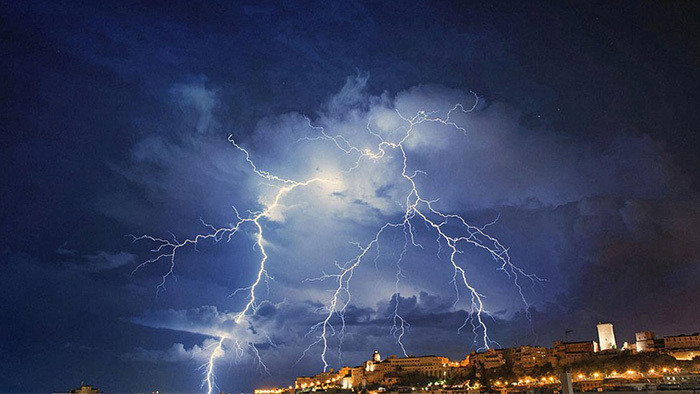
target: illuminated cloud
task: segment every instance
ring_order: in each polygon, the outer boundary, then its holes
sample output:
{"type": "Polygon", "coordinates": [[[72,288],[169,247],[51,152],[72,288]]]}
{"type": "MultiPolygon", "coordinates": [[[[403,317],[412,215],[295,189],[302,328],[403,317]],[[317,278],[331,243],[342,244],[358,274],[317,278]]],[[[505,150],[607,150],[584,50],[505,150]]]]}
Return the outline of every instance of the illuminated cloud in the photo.
{"type": "MultiPolygon", "coordinates": [[[[423,109],[443,118],[456,103],[475,110],[469,114],[458,111],[451,116],[462,130],[435,122],[422,123],[407,141],[410,169],[426,172],[416,178],[427,199],[435,198],[441,210],[476,213],[491,208],[488,218],[480,214],[481,226],[492,221],[499,210],[511,207],[526,209],[553,208],[593,197],[624,195],[650,198],[662,192],[669,178],[662,151],[648,138],[620,137],[602,149],[590,141],[569,139],[542,127],[530,128],[523,125],[519,111],[498,102],[479,101],[474,93],[432,85],[416,86],[393,96],[367,94],[368,75],[349,77],[340,92],[330,97],[315,117],[294,113],[264,117],[252,133],[236,141],[249,150],[259,168],[285,178],[301,180],[319,177],[335,181],[331,183],[294,190],[267,217],[265,247],[270,250],[271,299],[325,302],[324,286],[302,281],[333,270],[333,261],[342,261],[353,254],[352,241],[365,242],[376,226],[401,212],[400,203],[408,187],[399,176],[401,162],[392,156],[379,163],[365,157],[355,169],[353,156],[342,153],[334,143],[319,138],[322,130],[332,136],[340,136],[354,146],[372,148],[378,141],[373,132],[388,140],[396,138],[409,123],[405,120],[423,109]],[[633,176],[643,170],[645,177],[633,176]]],[[[149,136],[137,144],[132,152],[132,162],[118,171],[149,190],[152,201],[164,201],[177,195],[174,208],[193,217],[199,209],[204,220],[218,225],[234,220],[231,204],[241,211],[267,205],[277,192],[264,181],[245,172],[246,163],[232,145],[197,128],[197,137],[171,140],[149,136]]],[[[356,305],[372,306],[376,297],[390,297],[394,289],[377,288],[374,283],[391,280],[395,269],[386,255],[377,273],[358,272],[356,305]]],[[[214,119],[215,95],[198,81],[190,85],[177,85],[178,92],[197,92],[182,98],[182,105],[192,105],[194,97],[205,102],[197,107],[199,117],[214,119]]],[[[438,292],[450,278],[437,275],[413,277],[402,291],[417,293],[421,289],[438,292]]],[[[520,308],[502,295],[490,298],[490,310],[510,309],[512,314],[520,308]]],[[[497,279],[483,270],[493,271],[495,267],[479,263],[479,270],[469,274],[489,283],[497,279]]],[[[430,258],[423,265],[440,264],[438,257],[413,250],[411,260],[430,258]]],[[[241,255],[236,266],[256,263],[255,251],[241,255]]],[[[470,254],[469,259],[488,260],[489,256],[470,254]]],[[[397,244],[387,244],[389,254],[397,244]]]]}

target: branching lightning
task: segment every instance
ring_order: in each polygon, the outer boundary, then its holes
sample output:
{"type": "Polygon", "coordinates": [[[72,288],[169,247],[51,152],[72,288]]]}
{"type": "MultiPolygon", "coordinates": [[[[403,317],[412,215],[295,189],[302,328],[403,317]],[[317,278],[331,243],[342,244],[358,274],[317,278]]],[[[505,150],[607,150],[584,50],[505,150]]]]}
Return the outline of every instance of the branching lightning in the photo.
{"type": "MultiPolygon", "coordinates": [[[[451,118],[456,111],[467,114],[475,110],[479,98],[475,95],[475,104],[467,109],[460,103],[449,110],[444,118],[434,116],[436,112],[419,111],[412,117],[407,117],[396,111],[404,125],[394,131],[400,133],[400,139],[391,140],[372,130],[369,121],[366,128],[371,138],[376,138],[377,144],[369,148],[354,146],[342,134],[330,135],[323,127],[315,126],[308,119],[308,125],[319,134],[302,140],[328,141],[343,153],[351,157],[351,164],[345,173],[353,172],[365,163],[382,164],[392,159],[391,153],[397,153],[402,163],[401,178],[407,186],[408,193],[400,203],[402,214],[398,220],[387,222],[379,227],[372,239],[365,243],[353,243],[357,248],[357,254],[343,263],[335,263],[338,272],[308,279],[307,281],[330,281],[336,283],[332,295],[323,309],[323,319],[309,329],[307,334],[318,333],[317,337],[303,353],[301,358],[313,347],[320,344],[322,348],[320,357],[326,372],[329,367],[328,356],[329,338],[337,334],[341,344],[345,329],[345,312],[351,301],[350,284],[356,269],[374,249],[378,255],[380,240],[388,231],[401,229],[404,237],[404,246],[396,261],[396,280],[394,288],[394,306],[391,333],[405,356],[407,352],[403,340],[410,323],[399,314],[399,287],[403,274],[401,266],[409,247],[424,248],[416,239],[416,225],[421,223],[430,231],[434,232],[438,258],[443,249],[449,251],[448,260],[453,271],[452,281],[456,294],[455,306],[464,291],[468,296],[471,310],[460,330],[468,324],[472,326],[478,348],[487,348],[495,342],[489,338],[488,328],[484,320],[486,313],[484,297],[469,280],[465,266],[458,258],[466,245],[474,246],[488,253],[497,262],[497,267],[512,279],[527,309],[528,305],[520,283],[522,277],[537,283],[542,279],[526,273],[512,263],[508,249],[495,238],[485,232],[486,226],[480,228],[469,223],[461,215],[440,211],[436,205],[437,201],[423,197],[416,179],[427,174],[420,170],[410,171],[406,143],[422,123],[434,123],[455,129],[467,135],[467,130],[451,118]],[[340,320],[340,329],[333,327],[334,316],[340,320]]],[[[255,233],[254,247],[260,253],[257,274],[250,286],[236,290],[233,294],[246,293],[246,304],[235,316],[235,323],[240,324],[248,314],[255,314],[258,304],[257,290],[260,283],[270,279],[266,266],[269,257],[265,247],[264,225],[276,209],[281,209],[280,202],[296,189],[333,181],[328,179],[316,178],[300,181],[280,177],[257,167],[249,152],[229,137],[228,141],[242,154],[255,175],[272,183],[276,190],[274,198],[259,211],[253,211],[244,216],[234,207],[236,221],[231,225],[218,227],[201,222],[209,230],[179,242],[173,235],[172,240],[148,235],[132,236],[134,241],[147,240],[155,243],[154,256],[138,265],[131,274],[148,264],[167,261],[169,267],[157,287],[156,294],[165,289],[166,282],[174,273],[176,259],[180,251],[187,246],[195,246],[202,240],[229,241],[243,226],[250,225],[255,233]]],[[[217,388],[214,373],[215,360],[223,355],[226,336],[221,336],[207,363],[202,366],[206,373],[201,387],[206,386],[208,394],[217,388]]],[[[250,341],[247,346],[255,357],[261,370],[267,371],[257,347],[250,341]]],[[[233,342],[236,356],[240,357],[244,350],[239,339],[227,338],[233,342]]]]}
{"type": "Polygon", "coordinates": [[[205,370],[205,375],[204,379],[202,383],[202,387],[207,386],[207,392],[211,394],[213,389],[218,387],[215,382],[214,367],[214,363],[215,359],[221,357],[223,353],[223,343],[226,337],[222,336],[216,344],[211,346],[213,349],[209,358],[207,362],[200,367],[201,369],[205,370]]]}
{"type": "Polygon", "coordinates": [[[536,283],[543,280],[535,275],[526,273],[512,263],[508,250],[495,238],[484,232],[488,224],[481,228],[470,224],[460,215],[442,212],[435,207],[436,200],[429,200],[421,196],[416,180],[417,175],[425,175],[424,171],[418,170],[408,173],[408,157],[405,144],[419,124],[426,123],[439,123],[460,131],[466,135],[467,131],[450,118],[457,110],[465,114],[475,110],[478,104],[478,98],[475,94],[475,104],[467,110],[461,103],[456,105],[448,111],[445,118],[430,117],[437,112],[418,111],[416,115],[410,118],[403,115],[397,110],[397,115],[408,125],[403,127],[405,131],[399,141],[389,141],[373,130],[369,121],[366,130],[379,141],[375,147],[362,149],[351,144],[348,139],[339,134],[329,135],[323,127],[311,126],[321,134],[305,140],[324,140],[332,142],[337,148],[346,154],[355,156],[354,164],[347,171],[354,171],[365,161],[377,162],[389,157],[389,151],[399,152],[402,163],[401,176],[410,187],[403,204],[404,211],[401,221],[387,223],[380,227],[373,239],[364,246],[357,244],[360,251],[355,257],[342,265],[337,265],[339,272],[335,274],[326,274],[313,280],[334,280],[337,286],[327,306],[325,318],[317,326],[320,330],[320,339],[311,345],[323,343],[321,357],[325,372],[329,366],[326,358],[329,332],[332,328],[331,321],[334,315],[340,316],[342,334],[345,328],[344,314],[351,298],[349,286],[354,271],[372,248],[378,248],[381,235],[389,228],[402,228],[405,238],[404,247],[396,263],[397,268],[392,332],[405,356],[406,351],[403,339],[407,323],[399,313],[399,281],[403,274],[400,265],[409,243],[415,247],[424,248],[416,241],[414,223],[417,219],[437,234],[438,255],[444,242],[450,252],[449,260],[454,272],[452,281],[456,291],[455,305],[459,302],[461,285],[470,296],[471,311],[461,329],[470,321],[472,325],[476,343],[480,349],[489,348],[494,342],[488,337],[488,328],[484,320],[485,311],[484,296],[469,282],[465,268],[457,262],[457,255],[462,253],[461,244],[469,244],[488,252],[499,265],[498,269],[506,273],[513,281],[528,312],[529,306],[519,281],[522,276],[536,283]],[[450,225],[458,230],[449,231],[450,225]]]}
{"type": "MultiPolygon", "coordinates": [[[[331,182],[330,180],[315,178],[304,181],[296,181],[279,177],[263,170],[258,169],[251,159],[248,151],[236,143],[230,135],[228,140],[235,148],[244,153],[246,161],[250,166],[255,174],[267,180],[281,184],[271,202],[263,210],[250,212],[248,217],[242,217],[237,209],[233,207],[236,218],[236,222],[229,226],[217,227],[206,223],[200,219],[203,225],[211,231],[197,235],[179,242],[174,235],[172,240],[145,235],[137,236],[130,235],[134,242],[141,240],[149,240],[155,243],[156,247],[150,251],[157,255],[141,263],[132,271],[132,275],[145,265],[155,263],[162,260],[167,260],[170,268],[162,277],[157,287],[156,294],[165,289],[167,278],[173,275],[177,253],[185,247],[190,245],[196,247],[198,243],[204,240],[211,239],[218,242],[225,238],[228,242],[246,223],[252,225],[255,231],[255,246],[260,252],[261,256],[259,262],[256,278],[250,286],[238,289],[231,294],[234,295],[241,291],[248,293],[247,301],[243,309],[237,313],[234,320],[236,324],[240,324],[249,312],[255,313],[257,306],[256,290],[263,280],[267,281],[269,277],[266,267],[266,263],[269,257],[265,248],[262,221],[270,218],[274,210],[280,206],[280,200],[295,189],[316,183],[331,182]]],[[[207,393],[211,394],[214,387],[214,361],[223,350],[224,335],[219,342],[219,346],[213,351],[206,368],[207,373],[202,385],[206,385],[208,389],[207,393]]],[[[254,343],[247,344],[255,356],[261,370],[268,371],[260,356],[254,343]]],[[[237,343],[237,351],[241,350],[240,343],[237,343]]]]}
{"type": "Polygon", "coordinates": [[[404,246],[396,262],[397,269],[395,278],[396,278],[395,284],[394,299],[395,299],[392,323],[393,323],[390,332],[394,337],[401,348],[404,357],[407,357],[408,355],[402,340],[406,332],[406,327],[409,325],[399,313],[399,296],[400,298],[399,285],[400,281],[404,276],[401,267],[401,263],[408,249],[409,235],[405,226],[404,228],[403,234],[404,236],[404,246]]]}

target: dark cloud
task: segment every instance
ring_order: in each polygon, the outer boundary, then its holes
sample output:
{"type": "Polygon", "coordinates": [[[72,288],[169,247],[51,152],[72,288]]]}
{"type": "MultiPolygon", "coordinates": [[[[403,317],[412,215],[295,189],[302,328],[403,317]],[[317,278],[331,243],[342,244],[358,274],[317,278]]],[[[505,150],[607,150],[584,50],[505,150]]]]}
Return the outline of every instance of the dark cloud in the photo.
{"type": "Polygon", "coordinates": [[[91,254],[85,254],[79,255],[77,251],[62,249],[58,249],[57,252],[60,255],[66,255],[78,258],[78,260],[70,259],[64,264],[80,269],[95,272],[106,270],[110,270],[121,267],[134,264],[136,260],[136,256],[130,253],[125,252],[111,253],[101,251],[91,254]]]}
{"type": "MultiPolygon", "coordinates": [[[[166,350],[151,350],[140,348],[138,348],[133,352],[126,353],[122,355],[122,359],[129,361],[146,362],[159,364],[163,362],[170,363],[189,361],[199,358],[198,362],[204,362],[207,356],[207,351],[196,345],[189,349],[180,343],[174,343],[172,347],[166,350]]],[[[211,346],[212,342],[206,345],[211,346]]]]}
{"type": "Polygon", "coordinates": [[[659,202],[644,200],[618,201],[614,206],[618,210],[599,214],[607,221],[621,221],[625,227],[620,233],[614,236],[607,232],[607,237],[593,236],[599,243],[589,256],[589,261],[579,273],[579,283],[571,290],[581,304],[597,305],[599,313],[607,319],[616,319],[651,326],[658,320],[671,322],[672,331],[679,331],[696,323],[694,317],[700,313],[697,303],[679,301],[696,298],[700,290],[698,286],[700,254],[700,239],[695,231],[689,230],[700,221],[700,212],[697,208],[697,199],[659,202]],[[645,288],[644,296],[640,296],[638,288],[645,288]]]}

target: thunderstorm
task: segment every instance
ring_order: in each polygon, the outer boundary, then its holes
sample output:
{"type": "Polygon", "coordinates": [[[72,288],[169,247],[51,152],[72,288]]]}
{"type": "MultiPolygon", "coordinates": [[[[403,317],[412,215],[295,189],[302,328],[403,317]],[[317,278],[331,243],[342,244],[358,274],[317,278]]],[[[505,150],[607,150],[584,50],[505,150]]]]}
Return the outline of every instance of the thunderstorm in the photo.
{"type": "Polygon", "coordinates": [[[700,34],[700,1],[619,1],[483,2],[457,0],[209,1],[0,0],[0,97],[0,393],[103,394],[107,393],[306,394],[436,394],[700,391],[700,301],[700,185],[700,34]]]}
{"type": "MultiPolygon", "coordinates": [[[[409,356],[402,341],[409,323],[399,313],[398,285],[402,276],[401,263],[408,247],[425,248],[415,239],[415,223],[421,223],[436,234],[436,249],[447,248],[447,258],[453,270],[451,283],[455,291],[455,305],[459,302],[461,293],[466,292],[472,312],[459,330],[470,324],[474,335],[474,342],[479,350],[488,348],[496,341],[489,337],[484,297],[469,280],[463,264],[458,258],[465,246],[475,247],[483,250],[496,262],[497,268],[510,278],[517,289],[526,311],[530,308],[521,286],[523,277],[533,284],[544,282],[541,277],[525,272],[512,262],[507,248],[495,237],[487,233],[485,226],[479,227],[471,224],[458,214],[443,212],[434,206],[438,199],[432,195],[430,200],[422,196],[415,178],[428,174],[420,169],[409,172],[409,158],[405,145],[414,133],[418,133],[420,125],[426,123],[437,123],[458,132],[461,137],[468,138],[467,130],[450,117],[457,111],[468,114],[476,109],[479,103],[479,97],[473,93],[474,103],[468,107],[458,103],[448,110],[444,118],[434,116],[436,111],[419,111],[409,118],[396,111],[403,124],[388,134],[395,135],[394,139],[386,139],[367,123],[366,132],[377,140],[374,148],[360,148],[351,144],[342,134],[331,134],[321,127],[315,127],[307,117],[309,127],[320,135],[297,141],[323,140],[333,144],[340,154],[351,155],[353,164],[343,172],[348,175],[365,163],[377,165],[395,158],[401,162],[400,178],[408,185],[408,193],[402,203],[403,213],[399,219],[382,225],[371,240],[364,244],[353,241],[359,253],[343,263],[335,263],[339,272],[309,279],[304,282],[331,281],[337,286],[324,308],[325,318],[310,328],[309,334],[316,334],[318,338],[305,349],[304,354],[316,345],[321,345],[320,358],[325,372],[330,366],[327,357],[329,335],[335,335],[342,338],[345,330],[345,312],[352,299],[350,284],[355,270],[373,249],[378,249],[382,237],[388,231],[397,230],[403,233],[405,243],[396,262],[395,300],[392,333],[405,356],[409,356]],[[340,317],[341,327],[334,328],[331,321],[334,316],[340,317]]],[[[209,231],[181,241],[147,235],[131,236],[134,242],[144,240],[153,242],[155,256],[137,265],[132,274],[145,265],[166,261],[168,268],[157,288],[157,292],[164,290],[168,278],[173,274],[178,254],[183,247],[194,247],[203,240],[212,239],[216,241],[229,240],[245,225],[253,226],[255,233],[255,246],[261,255],[257,265],[257,275],[249,287],[236,289],[233,295],[243,291],[246,295],[246,305],[236,314],[235,323],[242,324],[249,313],[254,313],[261,297],[256,292],[263,281],[270,279],[265,265],[271,263],[265,247],[264,224],[273,211],[280,209],[282,200],[293,190],[319,183],[331,183],[339,180],[316,178],[297,180],[283,178],[258,167],[248,151],[229,137],[229,141],[235,149],[242,153],[249,168],[258,177],[276,184],[277,191],[271,202],[258,211],[253,211],[243,218],[234,206],[236,221],[230,226],[219,228],[201,221],[209,231]]],[[[202,368],[205,372],[202,385],[211,394],[216,385],[214,381],[214,362],[222,354],[224,341],[232,339],[223,333],[218,339],[218,345],[213,347],[208,361],[202,368]]],[[[254,343],[248,343],[261,367],[267,370],[254,343]]]]}

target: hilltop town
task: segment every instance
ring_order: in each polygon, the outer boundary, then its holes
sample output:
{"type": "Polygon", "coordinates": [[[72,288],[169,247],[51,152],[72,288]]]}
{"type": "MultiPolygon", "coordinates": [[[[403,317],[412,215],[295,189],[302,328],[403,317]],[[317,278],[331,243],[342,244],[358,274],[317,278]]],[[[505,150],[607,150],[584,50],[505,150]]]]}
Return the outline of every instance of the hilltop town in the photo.
{"type": "Polygon", "coordinates": [[[649,331],[636,332],[634,343],[624,342],[619,348],[615,338],[613,324],[601,323],[597,325],[598,340],[572,342],[555,340],[552,347],[526,346],[475,351],[458,361],[435,355],[400,357],[392,355],[383,359],[377,350],[368,360],[357,366],[330,370],[311,376],[298,376],[293,384],[285,388],[261,388],[255,390],[255,394],[272,394],[326,391],[410,392],[417,390],[426,390],[457,393],[488,391],[514,392],[525,391],[567,392],[567,384],[570,390],[584,391],[700,388],[700,333],[660,337],[649,331]]]}

